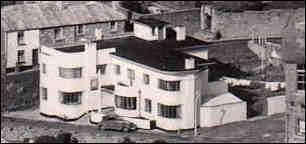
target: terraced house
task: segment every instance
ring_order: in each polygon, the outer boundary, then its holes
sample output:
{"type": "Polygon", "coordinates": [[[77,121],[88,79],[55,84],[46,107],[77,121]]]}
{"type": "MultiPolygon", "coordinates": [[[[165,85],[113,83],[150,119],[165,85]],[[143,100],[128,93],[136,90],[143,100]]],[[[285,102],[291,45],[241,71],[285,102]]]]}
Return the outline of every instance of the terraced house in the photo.
{"type": "Polygon", "coordinates": [[[1,8],[1,27],[5,33],[5,46],[7,58],[7,64],[8,72],[14,71],[16,67],[30,67],[38,65],[38,51],[41,45],[56,47],[59,47],[67,45],[73,45],[80,42],[78,41],[83,38],[94,40],[97,40],[126,34],[124,26],[125,28],[126,17],[122,14],[116,11],[116,1],[112,8],[112,6],[97,2],[78,3],[68,4],[64,3],[61,1],[50,3],[37,3],[31,4],[13,5],[1,8]]]}
{"type": "Polygon", "coordinates": [[[134,35],[130,36],[97,41],[84,40],[84,44],[77,46],[57,48],[47,46],[43,46],[40,54],[41,76],[40,84],[41,88],[40,99],[40,112],[45,115],[58,117],[70,120],[77,119],[81,117],[90,111],[106,106],[111,106],[115,107],[115,111],[119,116],[131,118],[153,120],[157,127],[168,130],[190,129],[195,126],[208,127],[246,119],[246,103],[227,91],[227,85],[222,81],[208,82],[209,67],[215,63],[210,60],[187,54],[186,49],[191,50],[199,48],[205,48],[205,42],[187,36],[185,30],[185,26],[175,25],[170,25],[165,22],[150,18],[148,19],[138,19],[133,21],[134,25],[134,35]],[[167,29],[172,29],[172,34],[168,33],[167,29]]]}

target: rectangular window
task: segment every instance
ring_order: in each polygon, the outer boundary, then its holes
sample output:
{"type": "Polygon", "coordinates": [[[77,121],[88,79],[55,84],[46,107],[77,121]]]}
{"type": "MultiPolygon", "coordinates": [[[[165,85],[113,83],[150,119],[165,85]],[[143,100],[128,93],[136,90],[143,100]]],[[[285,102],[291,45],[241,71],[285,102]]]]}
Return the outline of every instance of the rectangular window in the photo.
{"type": "Polygon", "coordinates": [[[98,79],[94,78],[96,79],[92,79],[90,85],[91,83],[91,89],[92,91],[97,90],[98,90],[99,84],[99,83],[98,79]]]}
{"type": "Polygon", "coordinates": [[[17,62],[18,64],[22,64],[25,63],[25,54],[24,50],[18,50],[18,57],[17,62]]]}
{"type": "Polygon", "coordinates": [[[120,75],[121,72],[120,65],[115,65],[115,73],[118,75],[120,75]]]}
{"type": "Polygon", "coordinates": [[[76,105],[81,104],[81,100],[82,92],[68,93],[64,92],[60,92],[61,102],[62,104],[71,105],[76,105]]]}
{"type": "Polygon", "coordinates": [[[300,64],[298,65],[297,66],[297,89],[300,91],[305,91],[305,68],[304,64],[300,64]]]}
{"type": "Polygon", "coordinates": [[[145,99],[145,112],[151,113],[152,111],[152,101],[148,99],[145,99]]]}
{"type": "Polygon", "coordinates": [[[77,25],[76,28],[76,34],[79,35],[83,35],[84,33],[84,25],[80,24],[81,25],[77,25]]]}
{"type": "Polygon", "coordinates": [[[297,135],[301,136],[305,136],[305,121],[303,120],[298,120],[297,133],[297,135]]]}
{"type": "Polygon", "coordinates": [[[82,77],[82,68],[61,68],[60,66],[59,71],[59,76],[63,78],[69,79],[80,78],[82,77]]]}
{"type": "Polygon", "coordinates": [[[46,64],[43,63],[42,66],[42,73],[45,74],[46,74],[46,64]]]}
{"type": "Polygon", "coordinates": [[[57,40],[61,40],[65,37],[63,37],[63,32],[62,28],[57,28],[55,29],[54,30],[54,39],[57,40]]]}
{"type": "Polygon", "coordinates": [[[144,82],[144,84],[148,85],[149,83],[150,85],[150,76],[148,74],[144,74],[143,78],[144,82]]]}
{"type": "Polygon", "coordinates": [[[162,117],[169,118],[173,119],[180,118],[181,112],[181,108],[180,104],[179,106],[167,106],[162,104],[158,104],[158,115],[162,117]]]}
{"type": "Polygon", "coordinates": [[[154,26],[152,29],[152,36],[156,36],[156,28],[154,26]]]}
{"type": "Polygon", "coordinates": [[[160,89],[162,89],[168,91],[179,91],[180,89],[180,81],[167,81],[159,79],[159,85],[158,85],[160,89]]]}
{"type": "Polygon", "coordinates": [[[47,88],[41,88],[41,95],[43,100],[47,100],[48,99],[48,95],[47,88]]]}
{"type": "Polygon", "coordinates": [[[128,69],[128,78],[131,80],[135,80],[135,71],[131,69],[128,69]]]}
{"type": "Polygon", "coordinates": [[[136,107],[137,101],[136,97],[125,97],[116,95],[115,98],[115,104],[117,108],[119,108],[129,110],[136,110],[137,106],[136,107]]]}
{"type": "Polygon", "coordinates": [[[105,64],[101,65],[97,65],[97,74],[99,70],[100,72],[101,75],[105,75],[106,73],[106,69],[107,65],[105,64]]]}
{"type": "Polygon", "coordinates": [[[24,31],[19,32],[17,33],[17,37],[18,45],[25,45],[24,36],[24,31]]]}
{"type": "Polygon", "coordinates": [[[117,31],[117,22],[113,21],[111,22],[110,23],[110,28],[112,32],[117,31]]]}

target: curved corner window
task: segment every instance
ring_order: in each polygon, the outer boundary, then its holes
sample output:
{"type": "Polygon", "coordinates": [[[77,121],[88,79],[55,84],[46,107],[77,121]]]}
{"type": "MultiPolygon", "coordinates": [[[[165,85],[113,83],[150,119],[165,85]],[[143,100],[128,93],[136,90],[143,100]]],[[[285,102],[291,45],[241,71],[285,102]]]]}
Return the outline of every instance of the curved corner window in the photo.
{"type": "Polygon", "coordinates": [[[180,81],[167,81],[159,79],[159,83],[158,87],[163,90],[170,91],[180,91],[180,81]]]}
{"type": "Polygon", "coordinates": [[[63,78],[70,79],[81,78],[82,76],[82,68],[64,68],[60,67],[59,70],[59,76],[63,78]]]}
{"type": "Polygon", "coordinates": [[[180,118],[181,112],[181,107],[180,105],[174,106],[169,106],[158,103],[158,115],[165,118],[176,119],[180,118]]]}
{"type": "Polygon", "coordinates": [[[61,104],[70,105],[77,105],[81,104],[81,102],[82,92],[66,93],[68,92],[60,92],[60,100],[61,104]]]}
{"type": "Polygon", "coordinates": [[[137,101],[136,97],[125,97],[116,95],[115,98],[115,104],[117,108],[125,109],[130,110],[136,110],[137,106],[136,108],[137,101]]]}

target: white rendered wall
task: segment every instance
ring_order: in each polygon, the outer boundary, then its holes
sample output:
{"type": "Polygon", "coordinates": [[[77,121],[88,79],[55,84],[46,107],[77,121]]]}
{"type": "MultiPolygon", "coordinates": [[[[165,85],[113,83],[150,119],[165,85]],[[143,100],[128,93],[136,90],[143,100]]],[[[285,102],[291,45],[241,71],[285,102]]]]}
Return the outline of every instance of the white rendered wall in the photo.
{"type": "MultiPolygon", "coordinates": [[[[46,64],[46,69],[47,73],[43,74],[41,70],[40,88],[41,87],[47,88],[48,92],[48,101],[41,99],[40,108],[40,112],[48,115],[57,116],[68,119],[73,119],[78,118],[90,110],[95,109],[99,107],[101,102],[101,96],[100,89],[93,91],[90,90],[90,80],[98,78],[96,74],[96,50],[93,48],[86,49],[85,52],[79,53],[64,53],[48,48],[43,47],[41,52],[49,54],[49,56],[41,53],[39,58],[41,67],[43,63],[46,64]],[[60,99],[59,94],[60,91],[65,92],[82,92],[82,99],[80,105],[65,105],[60,103],[60,99]],[[59,67],[70,68],[77,68],[82,67],[82,77],[77,79],[65,79],[59,77],[59,67]]],[[[87,47],[95,47],[95,45],[87,45],[87,47]]]]}
{"type": "Polygon", "coordinates": [[[25,63],[22,65],[27,66],[31,66],[32,64],[32,50],[34,49],[38,49],[39,47],[39,30],[32,30],[28,31],[24,31],[24,39],[25,45],[18,45],[17,36],[18,32],[11,32],[7,33],[7,68],[12,68],[16,67],[17,58],[18,56],[17,51],[20,50],[24,50],[25,52],[25,63]]]}
{"type": "Polygon", "coordinates": [[[190,55],[196,56],[201,58],[204,59],[208,59],[208,49],[206,48],[200,48],[200,49],[188,51],[183,51],[186,53],[190,55]]]}
{"type": "Polygon", "coordinates": [[[285,102],[286,96],[273,96],[275,97],[271,97],[267,98],[268,114],[269,115],[271,115],[279,113],[284,113],[286,110],[286,104],[285,102]]]}
{"type": "MultiPolygon", "coordinates": [[[[141,116],[152,120],[156,120],[156,123],[158,127],[169,130],[186,129],[192,128],[194,124],[194,96],[196,87],[196,83],[195,79],[202,79],[198,81],[208,80],[208,71],[204,71],[201,73],[201,77],[197,78],[192,73],[186,74],[176,75],[164,74],[158,71],[149,68],[145,68],[145,66],[141,66],[125,59],[120,58],[113,56],[111,63],[120,65],[121,71],[121,75],[113,75],[114,84],[120,82],[129,85],[129,81],[127,75],[127,68],[135,70],[135,79],[133,82],[133,86],[124,90],[120,88],[118,93],[123,94],[129,95],[126,97],[137,97],[137,110],[130,110],[116,109],[116,112],[125,116],[134,117],[141,116]],[[171,119],[165,118],[158,116],[157,105],[159,103],[166,105],[181,105],[182,110],[181,119],[171,119]],[[158,79],[169,80],[167,81],[181,80],[180,91],[176,92],[171,92],[162,90],[158,88],[158,79]],[[152,113],[145,112],[145,99],[149,99],[152,100],[152,113]],[[150,84],[146,86],[143,82],[143,74],[148,74],[150,77],[150,84]],[[142,108],[139,112],[139,105],[142,108]],[[139,91],[141,91],[141,95],[139,96],[139,91]],[[141,102],[139,104],[139,97],[141,102]]],[[[207,81],[199,82],[198,88],[201,88],[200,92],[203,92],[204,86],[207,81]]]]}
{"type": "Polygon", "coordinates": [[[135,36],[146,40],[158,40],[158,30],[156,27],[155,30],[156,35],[154,37],[152,34],[152,28],[149,26],[135,22],[134,25],[134,32],[135,36]]]}
{"type": "Polygon", "coordinates": [[[242,102],[238,103],[235,103],[222,105],[211,107],[201,107],[201,127],[210,127],[217,126],[229,123],[246,120],[247,118],[247,114],[246,109],[247,111],[247,106],[246,102],[242,102]]]}

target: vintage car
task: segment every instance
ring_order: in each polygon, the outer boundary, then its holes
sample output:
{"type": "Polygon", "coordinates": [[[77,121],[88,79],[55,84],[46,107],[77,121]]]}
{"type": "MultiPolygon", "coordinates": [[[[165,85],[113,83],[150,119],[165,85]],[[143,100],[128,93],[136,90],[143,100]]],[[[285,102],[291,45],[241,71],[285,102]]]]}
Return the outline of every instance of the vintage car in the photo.
{"type": "Polygon", "coordinates": [[[134,131],[138,128],[137,127],[134,123],[124,120],[120,119],[111,119],[109,120],[105,120],[101,121],[98,125],[99,130],[113,130],[127,132],[134,131]]]}
{"type": "Polygon", "coordinates": [[[94,124],[98,124],[103,120],[114,119],[119,116],[115,114],[115,110],[114,107],[102,107],[99,111],[98,109],[91,111],[90,116],[90,120],[89,118],[90,123],[94,124]]]}

